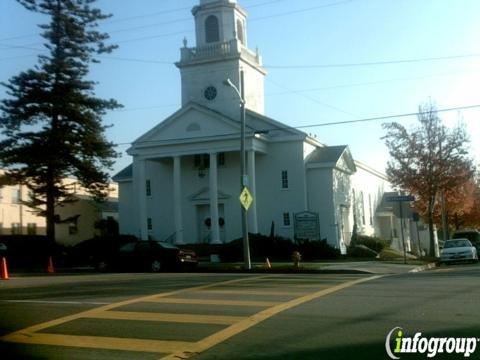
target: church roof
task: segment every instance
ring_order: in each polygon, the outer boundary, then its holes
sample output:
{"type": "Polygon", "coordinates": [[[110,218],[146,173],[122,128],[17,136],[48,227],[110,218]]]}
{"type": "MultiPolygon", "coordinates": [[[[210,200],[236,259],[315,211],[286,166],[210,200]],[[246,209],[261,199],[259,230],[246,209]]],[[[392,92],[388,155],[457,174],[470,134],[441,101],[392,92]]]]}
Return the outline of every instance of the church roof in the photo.
{"type": "Polygon", "coordinates": [[[339,146],[333,146],[319,147],[308,156],[306,160],[306,164],[319,164],[326,165],[334,167],[338,165],[339,161],[343,158],[345,162],[349,169],[354,172],[356,171],[356,167],[348,146],[346,145],[341,145],[339,146]]]}
{"type": "Polygon", "coordinates": [[[307,163],[322,163],[326,162],[331,163],[336,163],[340,158],[344,152],[348,147],[347,145],[342,145],[338,146],[330,146],[321,148],[317,148],[307,159],[307,163]]]}
{"type": "Polygon", "coordinates": [[[113,180],[117,182],[125,180],[129,180],[132,179],[133,173],[133,165],[131,164],[112,177],[113,180]]]}
{"type": "Polygon", "coordinates": [[[302,131],[296,129],[279,121],[275,120],[271,118],[248,109],[246,111],[246,125],[254,131],[260,133],[264,133],[267,138],[273,138],[284,135],[297,135],[303,137],[307,137],[308,135],[302,131]]]}

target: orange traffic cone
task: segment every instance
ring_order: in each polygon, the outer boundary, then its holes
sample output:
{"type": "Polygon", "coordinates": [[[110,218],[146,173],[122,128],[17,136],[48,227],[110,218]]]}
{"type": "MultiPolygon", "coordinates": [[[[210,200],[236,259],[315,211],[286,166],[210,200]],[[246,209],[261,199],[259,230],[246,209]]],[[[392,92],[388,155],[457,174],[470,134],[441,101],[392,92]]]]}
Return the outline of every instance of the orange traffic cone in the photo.
{"type": "Polygon", "coordinates": [[[267,269],[271,269],[271,264],[268,258],[266,258],[265,266],[267,269]]]}
{"type": "Polygon", "coordinates": [[[55,273],[55,269],[54,269],[52,257],[50,255],[47,268],[47,273],[55,273]]]}
{"type": "Polygon", "coordinates": [[[0,271],[0,279],[3,280],[8,280],[9,278],[8,270],[7,265],[6,258],[4,257],[1,258],[0,271]]]}

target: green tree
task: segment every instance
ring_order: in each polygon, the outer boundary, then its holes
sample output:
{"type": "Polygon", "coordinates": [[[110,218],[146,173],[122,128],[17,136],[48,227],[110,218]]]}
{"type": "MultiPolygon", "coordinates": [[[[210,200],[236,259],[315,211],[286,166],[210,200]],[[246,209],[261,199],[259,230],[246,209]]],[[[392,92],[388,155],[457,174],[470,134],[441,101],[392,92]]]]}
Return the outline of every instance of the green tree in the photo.
{"type": "Polygon", "coordinates": [[[428,221],[430,232],[430,256],[435,256],[435,246],[433,233],[434,215],[435,207],[439,199],[441,192],[449,191],[464,183],[466,178],[473,176],[473,168],[472,161],[468,154],[468,138],[464,126],[460,125],[450,129],[444,125],[438,115],[436,107],[433,103],[427,103],[419,107],[418,120],[419,126],[413,128],[409,131],[399,123],[391,123],[382,125],[388,131],[384,137],[391,158],[387,166],[387,175],[392,183],[416,196],[419,204],[424,204],[422,214],[428,221]]]}
{"type": "Polygon", "coordinates": [[[27,185],[30,196],[24,202],[46,218],[47,235],[51,240],[55,240],[55,207],[74,200],[62,180],[66,177],[73,177],[96,198],[104,197],[107,189],[108,175],[107,171],[113,164],[113,159],[117,156],[112,143],[108,142],[104,134],[106,126],[102,125],[102,117],[107,111],[120,106],[114,99],[107,100],[96,98],[94,91],[96,83],[88,78],[90,64],[97,62],[96,55],[111,52],[116,46],[104,43],[110,36],[96,30],[99,21],[110,17],[91,5],[97,0],[16,0],[27,9],[45,15],[50,19],[48,24],[39,25],[45,40],[46,53],[39,55],[37,65],[33,68],[22,72],[1,84],[7,88],[7,97],[0,101],[0,128],[4,136],[0,144],[0,165],[7,170],[2,180],[27,185]]]}

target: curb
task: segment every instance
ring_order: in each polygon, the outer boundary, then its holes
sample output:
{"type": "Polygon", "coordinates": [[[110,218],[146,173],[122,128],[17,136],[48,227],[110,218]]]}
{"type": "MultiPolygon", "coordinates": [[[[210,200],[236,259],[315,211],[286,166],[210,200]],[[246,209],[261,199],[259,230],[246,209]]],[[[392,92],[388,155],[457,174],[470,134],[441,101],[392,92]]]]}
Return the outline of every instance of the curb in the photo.
{"type": "Polygon", "coordinates": [[[424,271],[433,269],[437,267],[438,265],[438,264],[434,262],[421,266],[417,267],[409,271],[409,273],[415,273],[424,271]]]}
{"type": "Polygon", "coordinates": [[[249,270],[241,269],[211,269],[197,268],[196,273],[221,273],[226,274],[230,273],[241,274],[373,274],[370,272],[361,270],[351,269],[344,269],[332,270],[300,269],[296,270],[292,269],[253,269],[249,270]]]}

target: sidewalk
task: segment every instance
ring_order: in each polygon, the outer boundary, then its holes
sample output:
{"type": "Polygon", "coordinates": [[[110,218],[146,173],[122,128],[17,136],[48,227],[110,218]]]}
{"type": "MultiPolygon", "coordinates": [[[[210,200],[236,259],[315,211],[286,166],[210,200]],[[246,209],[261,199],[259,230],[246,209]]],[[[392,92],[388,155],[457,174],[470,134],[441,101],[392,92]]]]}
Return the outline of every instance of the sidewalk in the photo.
{"type": "Polygon", "coordinates": [[[360,272],[364,272],[374,274],[399,274],[413,272],[417,272],[427,270],[427,264],[423,265],[417,264],[401,264],[393,262],[373,261],[365,261],[361,262],[346,262],[340,263],[336,262],[328,263],[324,263],[325,267],[324,270],[355,270],[360,272]]]}
{"type": "MultiPolygon", "coordinates": [[[[279,273],[322,273],[339,274],[343,273],[358,274],[398,274],[423,271],[433,267],[431,264],[426,264],[416,261],[412,261],[406,264],[394,261],[333,261],[331,262],[302,262],[299,270],[294,269],[292,263],[284,262],[272,262],[272,269],[267,269],[265,264],[256,262],[252,263],[252,272],[279,273]]],[[[238,262],[234,263],[220,263],[200,262],[197,272],[212,272],[217,273],[224,272],[228,273],[235,272],[245,272],[243,269],[243,263],[238,262]]]]}

